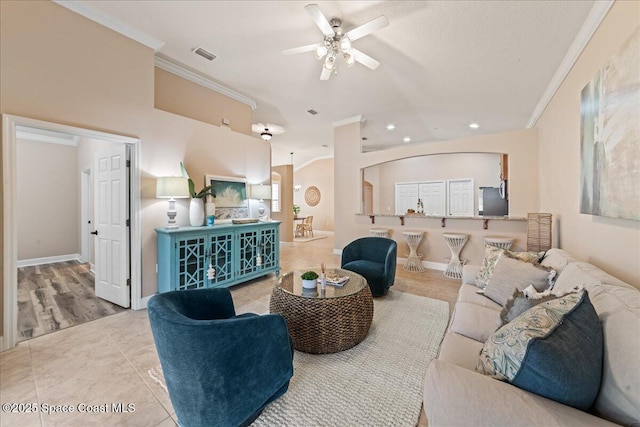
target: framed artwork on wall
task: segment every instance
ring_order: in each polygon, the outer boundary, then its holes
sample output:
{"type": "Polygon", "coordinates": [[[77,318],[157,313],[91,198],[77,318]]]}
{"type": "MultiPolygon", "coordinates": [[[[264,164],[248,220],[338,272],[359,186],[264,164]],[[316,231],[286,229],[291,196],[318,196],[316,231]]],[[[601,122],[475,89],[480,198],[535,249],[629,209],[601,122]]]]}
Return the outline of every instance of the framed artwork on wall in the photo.
{"type": "Polygon", "coordinates": [[[216,206],[216,221],[221,220],[228,220],[240,218],[249,218],[249,213],[247,195],[247,182],[245,178],[231,177],[206,174],[205,177],[205,185],[212,185],[211,191],[216,195],[214,202],[216,206]]]}
{"type": "Polygon", "coordinates": [[[581,92],[581,134],[580,213],[610,217],[640,220],[640,151],[640,102],[640,75],[638,71],[640,67],[640,29],[637,29],[614,56],[600,69],[581,92]]]}

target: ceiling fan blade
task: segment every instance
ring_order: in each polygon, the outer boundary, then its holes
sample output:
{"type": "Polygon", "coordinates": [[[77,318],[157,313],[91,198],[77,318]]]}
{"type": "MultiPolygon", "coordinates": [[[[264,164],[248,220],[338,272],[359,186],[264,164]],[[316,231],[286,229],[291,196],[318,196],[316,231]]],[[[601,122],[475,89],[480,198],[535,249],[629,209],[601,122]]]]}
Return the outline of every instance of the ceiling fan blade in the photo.
{"type": "Polygon", "coordinates": [[[329,22],[322,12],[317,4],[310,4],[305,6],[305,9],[325,36],[331,37],[335,34],[329,22]]]}
{"type": "Polygon", "coordinates": [[[329,80],[330,76],[331,76],[332,72],[331,70],[327,70],[323,65],[320,79],[321,80],[329,80]]]}
{"type": "Polygon", "coordinates": [[[372,70],[374,70],[378,68],[381,63],[360,51],[352,47],[351,52],[354,57],[355,61],[359,62],[372,70]]]}
{"type": "Polygon", "coordinates": [[[290,55],[307,52],[314,51],[315,51],[318,45],[317,43],[315,44],[302,46],[285,50],[281,51],[283,55],[290,55]]]}
{"type": "Polygon", "coordinates": [[[372,33],[389,25],[389,22],[386,16],[382,15],[362,25],[348,31],[345,35],[352,41],[354,41],[372,33]]]}

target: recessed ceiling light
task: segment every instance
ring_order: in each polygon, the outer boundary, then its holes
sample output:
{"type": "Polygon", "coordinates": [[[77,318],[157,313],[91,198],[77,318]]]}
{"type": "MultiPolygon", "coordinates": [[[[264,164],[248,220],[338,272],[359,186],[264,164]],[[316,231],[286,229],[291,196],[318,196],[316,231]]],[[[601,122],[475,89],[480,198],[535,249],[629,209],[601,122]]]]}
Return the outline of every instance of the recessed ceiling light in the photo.
{"type": "Polygon", "coordinates": [[[395,129],[395,125],[394,124],[390,124],[388,125],[387,125],[386,129],[390,131],[395,129]]]}
{"type": "Polygon", "coordinates": [[[407,136],[408,137],[404,137],[403,140],[403,142],[407,143],[411,142],[411,138],[407,136]]]}
{"type": "Polygon", "coordinates": [[[479,128],[479,124],[475,122],[469,124],[469,127],[473,129],[477,129],[479,128]]]}

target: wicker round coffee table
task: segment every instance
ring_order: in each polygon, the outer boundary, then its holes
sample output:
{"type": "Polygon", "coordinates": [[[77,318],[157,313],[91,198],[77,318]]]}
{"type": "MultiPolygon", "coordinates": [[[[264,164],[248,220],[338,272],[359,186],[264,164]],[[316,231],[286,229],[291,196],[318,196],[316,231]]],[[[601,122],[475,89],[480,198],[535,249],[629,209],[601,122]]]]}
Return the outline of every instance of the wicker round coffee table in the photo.
{"type": "Polygon", "coordinates": [[[285,318],[288,330],[294,343],[295,349],[303,352],[321,354],[340,352],[358,344],[367,336],[373,317],[373,301],[371,292],[365,278],[353,272],[336,268],[330,272],[340,276],[349,276],[349,281],[342,287],[327,285],[324,292],[319,285],[314,289],[303,289],[299,271],[290,272],[280,277],[273,290],[270,301],[270,312],[280,314],[285,318]]]}

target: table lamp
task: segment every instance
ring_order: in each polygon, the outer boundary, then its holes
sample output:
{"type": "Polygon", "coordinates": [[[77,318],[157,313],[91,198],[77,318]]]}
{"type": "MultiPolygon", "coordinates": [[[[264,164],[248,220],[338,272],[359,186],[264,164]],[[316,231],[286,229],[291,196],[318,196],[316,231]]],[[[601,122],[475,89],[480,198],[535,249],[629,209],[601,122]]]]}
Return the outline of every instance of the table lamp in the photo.
{"type": "Polygon", "coordinates": [[[167,212],[168,222],[165,228],[168,229],[175,229],[179,228],[175,220],[176,214],[177,216],[175,201],[176,198],[186,198],[190,197],[187,178],[171,176],[173,177],[158,177],[156,187],[156,198],[169,198],[169,208],[167,212]]]}
{"type": "Polygon", "coordinates": [[[272,190],[270,185],[255,184],[251,186],[251,198],[255,199],[259,199],[258,211],[260,218],[263,218],[265,213],[266,208],[264,204],[264,199],[271,199],[272,195],[272,190]]]}

